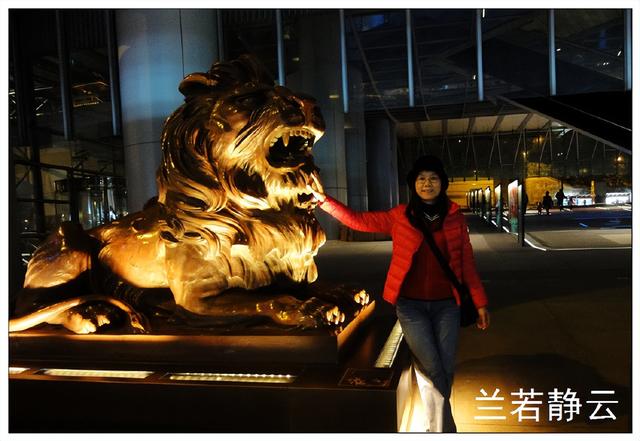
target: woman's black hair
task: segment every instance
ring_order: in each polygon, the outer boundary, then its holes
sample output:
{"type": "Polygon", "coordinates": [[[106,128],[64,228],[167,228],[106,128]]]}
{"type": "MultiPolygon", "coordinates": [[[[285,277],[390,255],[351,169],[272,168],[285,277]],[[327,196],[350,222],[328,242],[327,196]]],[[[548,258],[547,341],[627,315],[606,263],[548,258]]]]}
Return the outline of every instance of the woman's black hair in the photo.
{"type": "Polygon", "coordinates": [[[424,218],[424,213],[428,211],[430,215],[439,214],[439,220],[435,225],[435,229],[440,229],[449,209],[449,199],[446,193],[449,183],[448,178],[443,165],[439,158],[430,155],[417,158],[407,176],[407,182],[410,192],[410,198],[405,212],[411,224],[421,231],[425,227],[424,218]],[[435,204],[429,205],[424,202],[417,193],[415,187],[415,183],[418,176],[423,171],[431,171],[436,173],[439,177],[441,181],[441,190],[439,195],[437,196],[435,204]]]}

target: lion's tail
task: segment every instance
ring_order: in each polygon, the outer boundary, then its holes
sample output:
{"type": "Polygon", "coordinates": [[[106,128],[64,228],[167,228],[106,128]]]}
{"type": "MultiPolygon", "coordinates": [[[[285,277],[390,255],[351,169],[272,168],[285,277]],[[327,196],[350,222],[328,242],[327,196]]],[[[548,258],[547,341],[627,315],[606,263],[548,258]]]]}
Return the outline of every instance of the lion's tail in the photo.
{"type": "Polygon", "coordinates": [[[19,332],[47,322],[55,321],[54,319],[72,308],[88,302],[93,302],[98,301],[107,302],[117,307],[123,311],[128,315],[131,325],[136,331],[144,333],[148,332],[148,326],[143,324],[145,320],[126,303],[120,300],[104,295],[87,295],[66,300],[49,306],[24,316],[9,320],[9,332],[19,332]]]}

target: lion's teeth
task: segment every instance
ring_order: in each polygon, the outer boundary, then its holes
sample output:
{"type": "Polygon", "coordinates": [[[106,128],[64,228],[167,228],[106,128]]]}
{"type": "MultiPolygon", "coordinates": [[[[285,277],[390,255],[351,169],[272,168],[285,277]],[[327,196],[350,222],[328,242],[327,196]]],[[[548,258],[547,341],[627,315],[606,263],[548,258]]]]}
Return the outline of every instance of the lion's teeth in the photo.
{"type": "Polygon", "coordinates": [[[287,147],[289,143],[289,133],[284,133],[282,137],[283,141],[285,147],[287,147]]]}

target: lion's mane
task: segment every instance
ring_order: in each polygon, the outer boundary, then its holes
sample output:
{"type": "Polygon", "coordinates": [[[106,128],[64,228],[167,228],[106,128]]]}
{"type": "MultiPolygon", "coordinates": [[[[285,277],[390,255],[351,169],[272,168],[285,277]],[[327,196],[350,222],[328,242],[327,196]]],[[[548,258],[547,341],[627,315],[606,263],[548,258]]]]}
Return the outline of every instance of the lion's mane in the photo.
{"type": "Polygon", "coordinates": [[[165,121],[161,140],[163,156],[157,175],[159,206],[166,208],[168,229],[161,234],[167,246],[172,247],[187,243],[198,246],[207,259],[229,267],[229,287],[255,288],[269,283],[275,274],[283,273],[295,281],[314,281],[318,274],[312,258],[325,240],[325,236],[312,212],[314,204],[302,208],[296,205],[297,196],[304,192],[312,174],[318,174],[313,161],[295,170],[270,167],[266,158],[269,148],[266,139],[274,130],[278,109],[258,101],[249,110],[243,109],[247,116],[238,129],[235,118],[240,113],[234,107],[235,98],[255,90],[271,91],[275,88],[273,80],[252,57],[241,57],[234,61],[214,64],[208,73],[191,74],[179,85],[186,101],[165,121]]]}

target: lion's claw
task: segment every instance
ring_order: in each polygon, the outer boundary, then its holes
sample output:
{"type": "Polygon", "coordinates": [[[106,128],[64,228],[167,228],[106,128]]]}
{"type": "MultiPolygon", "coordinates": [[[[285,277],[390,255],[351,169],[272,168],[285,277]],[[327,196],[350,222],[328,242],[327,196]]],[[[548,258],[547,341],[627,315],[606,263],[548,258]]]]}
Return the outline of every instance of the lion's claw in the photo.
{"type": "Polygon", "coordinates": [[[359,304],[364,306],[365,305],[369,304],[370,298],[369,299],[369,294],[363,289],[354,295],[354,301],[359,304]]]}
{"type": "Polygon", "coordinates": [[[92,320],[87,318],[84,318],[82,314],[74,311],[70,311],[61,322],[62,325],[69,330],[77,334],[87,334],[94,333],[97,329],[96,324],[94,324],[92,320]]]}
{"type": "Polygon", "coordinates": [[[342,313],[338,307],[339,306],[334,306],[325,312],[326,322],[330,325],[337,325],[342,322],[343,322],[345,317],[344,313],[342,313]]]}

